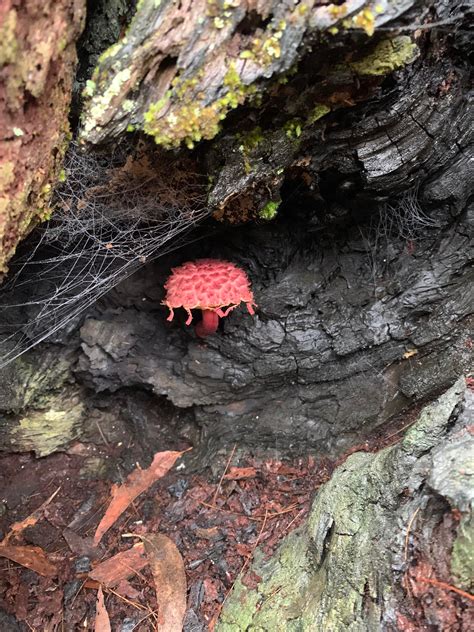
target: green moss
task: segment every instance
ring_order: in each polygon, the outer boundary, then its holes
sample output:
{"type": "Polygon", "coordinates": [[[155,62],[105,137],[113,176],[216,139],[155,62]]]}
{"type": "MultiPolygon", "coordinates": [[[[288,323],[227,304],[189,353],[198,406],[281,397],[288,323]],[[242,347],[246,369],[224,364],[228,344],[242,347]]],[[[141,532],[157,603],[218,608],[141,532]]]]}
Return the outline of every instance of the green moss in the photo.
{"type": "Polygon", "coordinates": [[[163,99],[165,103],[167,99],[172,94],[176,95],[177,99],[182,99],[194,89],[198,84],[203,75],[203,70],[200,70],[192,77],[185,79],[179,75],[175,77],[171,83],[172,90],[169,90],[163,99]]]}
{"type": "Polygon", "coordinates": [[[243,148],[245,152],[250,152],[257,148],[260,143],[264,140],[264,136],[262,130],[260,126],[256,126],[251,130],[247,133],[238,135],[238,138],[241,142],[243,148]]]}
{"type": "Polygon", "coordinates": [[[261,127],[257,126],[251,130],[251,131],[237,135],[237,139],[240,143],[239,150],[243,155],[245,169],[248,174],[251,170],[251,167],[249,157],[250,155],[264,139],[263,133],[261,127]]]}
{"type": "Polygon", "coordinates": [[[278,76],[277,81],[278,85],[284,85],[288,83],[289,79],[297,73],[298,69],[298,63],[295,63],[286,71],[278,76]]]}
{"type": "Polygon", "coordinates": [[[312,110],[308,118],[307,123],[310,125],[314,123],[327,114],[331,111],[330,107],[322,103],[317,103],[312,110]]]}
{"type": "Polygon", "coordinates": [[[237,8],[241,4],[240,0],[223,0],[222,5],[224,11],[231,9],[237,8]]]}
{"type": "MultiPolygon", "coordinates": [[[[127,40],[125,36],[121,41],[114,44],[105,50],[100,56],[98,60],[98,64],[103,64],[106,60],[116,55],[120,50],[127,40]]],[[[138,12],[138,6],[137,9],[138,12]]]]}
{"type": "Polygon", "coordinates": [[[206,13],[207,16],[212,19],[213,27],[219,30],[224,28],[230,25],[232,21],[232,10],[240,5],[240,0],[207,0],[206,13]]]}
{"type": "Polygon", "coordinates": [[[375,30],[375,13],[370,7],[366,7],[354,16],[351,19],[352,25],[357,27],[363,29],[369,37],[372,36],[375,30]]]}
{"type": "Polygon", "coordinates": [[[44,222],[49,220],[50,219],[51,219],[52,214],[52,210],[51,208],[47,208],[45,209],[38,209],[37,215],[40,222],[44,222]]]}
{"type": "Polygon", "coordinates": [[[277,214],[278,209],[280,202],[272,201],[268,201],[265,205],[259,212],[259,218],[269,221],[275,218],[277,214]]]}
{"type": "Polygon", "coordinates": [[[451,562],[451,571],[456,580],[456,585],[465,590],[472,591],[474,587],[474,516],[471,514],[470,516],[466,515],[461,520],[456,539],[453,546],[451,562]]]}
{"type": "Polygon", "coordinates": [[[329,12],[332,18],[332,19],[337,20],[347,15],[347,6],[344,4],[331,4],[328,9],[329,12]]]}
{"type": "Polygon", "coordinates": [[[286,122],[283,127],[287,137],[294,140],[299,138],[301,136],[303,123],[300,119],[296,118],[286,122]]]}
{"type": "Polygon", "coordinates": [[[265,33],[261,38],[257,37],[253,39],[251,49],[241,52],[240,58],[251,58],[257,63],[263,66],[267,66],[281,57],[281,49],[280,42],[287,25],[285,20],[280,20],[277,24],[272,23],[265,33]]]}
{"type": "Polygon", "coordinates": [[[88,97],[92,97],[94,93],[96,88],[96,84],[95,81],[89,80],[87,80],[83,92],[83,96],[88,97]]]}
{"type": "Polygon", "coordinates": [[[396,37],[385,39],[379,42],[370,54],[357,61],[350,62],[349,65],[353,71],[360,75],[381,76],[386,75],[414,61],[419,53],[419,49],[412,41],[410,37],[401,35],[396,37]]]}
{"type": "Polygon", "coordinates": [[[202,100],[196,99],[193,88],[197,85],[193,78],[189,78],[184,82],[178,83],[177,91],[173,91],[165,96],[166,102],[161,99],[156,103],[151,105],[144,115],[144,131],[154,137],[156,143],[168,149],[179,146],[183,141],[190,150],[200,140],[214,138],[220,130],[220,124],[230,110],[235,108],[244,101],[251,94],[255,92],[255,87],[243,85],[234,63],[230,63],[222,84],[227,90],[226,94],[213,102],[204,106],[202,100]],[[164,117],[159,115],[167,101],[174,98],[176,107],[171,107],[170,113],[164,117]]]}

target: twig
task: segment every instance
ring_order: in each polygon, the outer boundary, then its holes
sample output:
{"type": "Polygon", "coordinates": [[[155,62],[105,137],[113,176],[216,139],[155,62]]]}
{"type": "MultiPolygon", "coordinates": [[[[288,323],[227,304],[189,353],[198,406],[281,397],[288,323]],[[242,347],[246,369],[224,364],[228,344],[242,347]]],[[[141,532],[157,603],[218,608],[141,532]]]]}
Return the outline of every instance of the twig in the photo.
{"type": "Polygon", "coordinates": [[[293,517],[293,518],[286,527],[284,532],[288,532],[290,528],[297,519],[304,513],[305,509],[304,506],[298,513],[297,515],[293,517]]]}
{"type": "Polygon", "coordinates": [[[86,581],[85,579],[74,596],[72,600],[69,605],[69,607],[73,608],[72,607],[76,599],[86,583],[86,581]]]}
{"type": "Polygon", "coordinates": [[[216,509],[215,505],[218,494],[225,476],[228,470],[236,449],[236,444],[234,444],[230,455],[228,460],[224,471],[221,477],[217,487],[214,494],[212,503],[216,509]]]}
{"type": "Polygon", "coordinates": [[[413,513],[408,523],[407,528],[405,539],[404,554],[404,562],[406,563],[408,558],[408,554],[409,538],[412,525],[420,509],[420,507],[418,507],[413,513]]]}
{"type": "Polygon", "coordinates": [[[295,503],[287,507],[280,511],[271,513],[266,510],[266,514],[262,515],[250,516],[246,514],[241,512],[237,512],[223,507],[217,507],[213,504],[207,503],[204,501],[199,501],[202,505],[208,508],[233,515],[245,517],[249,520],[260,522],[267,519],[272,519],[281,515],[294,511],[297,507],[304,503],[295,503]]]}
{"type": "Polygon", "coordinates": [[[266,597],[258,604],[257,605],[257,609],[259,610],[278,594],[282,590],[282,586],[280,585],[273,589],[271,593],[266,597]]]}
{"type": "Polygon", "coordinates": [[[108,446],[109,444],[109,443],[103,432],[99,423],[97,419],[96,418],[95,423],[96,425],[100,435],[102,438],[104,442],[104,444],[108,446]]]}
{"type": "Polygon", "coordinates": [[[395,436],[399,434],[416,423],[418,421],[418,417],[416,419],[400,428],[396,431],[384,438],[384,442],[395,436]]]}
{"type": "Polygon", "coordinates": [[[378,27],[376,31],[410,31],[425,30],[453,24],[460,20],[460,17],[455,16],[454,18],[444,20],[436,22],[429,23],[421,25],[417,25],[393,27],[378,27]]]}
{"type": "Polygon", "coordinates": [[[147,613],[150,609],[137,602],[128,599],[112,589],[112,588],[108,587],[104,587],[106,591],[111,593],[126,603],[137,609],[147,611],[147,613]]]}
{"type": "Polygon", "coordinates": [[[418,577],[417,580],[426,583],[433,585],[437,587],[448,591],[452,591],[474,602],[474,595],[463,590],[459,589],[452,585],[435,579],[431,579],[423,577],[418,577]]]}
{"type": "MultiPolygon", "coordinates": [[[[152,616],[156,618],[157,614],[157,611],[151,611],[141,619],[131,628],[131,632],[137,628],[141,623],[152,616]]],[[[154,627],[154,630],[158,630],[158,629],[153,623],[154,627]]]]}
{"type": "Polygon", "coordinates": [[[47,500],[42,503],[39,507],[23,520],[15,523],[11,526],[9,531],[2,541],[2,544],[7,544],[13,535],[17,536],[26,528],[34,525],[42,518],[44,510],[52,501],[60,491],[61,487],[60,485],[47,500]]]}

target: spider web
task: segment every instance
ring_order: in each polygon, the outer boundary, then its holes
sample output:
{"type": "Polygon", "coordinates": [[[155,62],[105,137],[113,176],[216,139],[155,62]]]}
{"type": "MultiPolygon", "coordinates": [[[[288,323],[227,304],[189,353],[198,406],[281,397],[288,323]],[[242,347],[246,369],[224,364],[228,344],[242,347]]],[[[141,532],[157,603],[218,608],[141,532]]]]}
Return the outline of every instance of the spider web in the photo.
{"type": "Polygon", "coordinates": [[[82,153],[72,144],[65,161],[65,182],[58,187],[53,200],[54,213],[51,219],[37,228],[11,263],[9,276],[0,291],[0,368],[4,367],[30,349],[76,321],[83,312],[103,295],[146,263],[182,246],[191,240],[189,232],[210,214],[206,204],[206,187],[201,177],[192,171],[193,165],[180,163],[163,164],[163,159],[147,154],[126,157],[126,149],[117,149],[112,155],[100,156],[82,153]]]}
{"type": "Polygon", "coordinates": [[[387,272],[392,255],[391,251],[394,241],[401,241],[407,246],[413,246],[424,237],[430,229],[439,229],[441,226],[438,220],[426,214],[423,210],[419,201],[418,186],[414,186],[403,193],[396,202],[383,204],[378,212],[371,218],[368,230],[358,229],[365,243],[371,266],[374,288],[378,285],[377,278],[387,272]]]}

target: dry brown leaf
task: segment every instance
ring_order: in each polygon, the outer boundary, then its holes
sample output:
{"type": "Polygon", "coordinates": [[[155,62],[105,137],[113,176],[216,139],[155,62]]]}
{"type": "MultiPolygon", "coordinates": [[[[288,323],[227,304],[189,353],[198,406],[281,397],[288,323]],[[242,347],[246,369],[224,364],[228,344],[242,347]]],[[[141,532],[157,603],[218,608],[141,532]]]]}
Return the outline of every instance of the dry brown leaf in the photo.
{"type": "Polygon", "coordinates": [[[49,560],[44,550],[39,547],[31,546],[17,546],[0,543],[0,556],[8,559],[30,569],[43,576],[48,577],[54,577],[57,573],[56,566],[49,560]]]}
{"type": "Polygon", "coordinates": [[[216,526],[208,528],[204,528],[196,527],[194,531],[195,536],[199,538],[205,539],[214,540],[218,539],[222,537],[222,531],[216,526]]]}
{"type": "Polygon", "coordinates": [[[131,577],[143,568],[148,564],[148,558],[145,552],[143,543],[138,543],[130,549],[121,552],[103,562],[97,566],[89,573],[89,577],[108,587],[112,587],[117,585],[123,580],[131,577]]]}
{"type": "Polygon", "coordinates": [[[2,544],[7,544],[13,536],[18,536],[22,531],[28,527],[33,526],[43,517],[44,511],[47,506],[48,506],[58,493],[62,487],[58,487],[54,493],[39,507],[34,511],[26,518],[19,522],[12,524],[9,531],[2,541],[2,544]]]}
{"type": "Polygon", "coordinates": [[[95,547],[93,546],[92,537],[82,537],[78,535],[71,529],[66,527],[62,533],[63,537],[67,543],[72,553],[74,553],[78,556],[86,556],[93,560],[97,559],[100,555],[100,551],[95,547]]]}
{"type": "Polygon", "coordinates": [[[125,578],[115,588],[115,592],[122,596],[127,598],[131,600],[137,601],[142,596],[142,592],[133,587],[125,578]]]}
{"type": "Polygon", "coordinates": [[[103,592],[102,587],[99,587],[97,598],[96,613],[95,626],[94,628],[95,632],[111,632],[111,628],[109,616],[105,606],[103,592]]]}
{"type": "Polygon", "coordinates": [[[182,557],[173,541],[163,534],[153,534],[143,538],[146,551],[152,572],[156,589],[159,612],[160,632],[182,632],[183,622],[186,610],[186,579],[184,565],[182,557]]]}
{"type": "Polygon", "coordinates": [[[247,478],[253,478],[257,475],[257,471],[255,467],[240,467],[232,466],[226,474],[225,473],[224,479],[233,480],[237,480],[247,478]]]}
{"type": "Polygon", "coordinates": [[[166,451],[155,454],[153,461],[150,467],[146,470],[138,469],[134,470],[127,478],[123,485],[113,485],[111,491],[112,500],[95,533],[93,542],[96,547],[106,532],[110,528],[133,501],[138,496],[145,491],[157,480],[165,475],[174,464],[177,459],[184,452],[170,451],[166,451]]]}

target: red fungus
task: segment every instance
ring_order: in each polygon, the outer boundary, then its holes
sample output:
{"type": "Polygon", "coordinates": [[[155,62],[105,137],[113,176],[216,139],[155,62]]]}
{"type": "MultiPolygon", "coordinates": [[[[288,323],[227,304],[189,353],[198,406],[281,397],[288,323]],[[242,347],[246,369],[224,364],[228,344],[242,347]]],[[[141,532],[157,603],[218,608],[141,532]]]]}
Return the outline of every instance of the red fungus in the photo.
{"type": "Polygon", "coordinates": [[[171,310],[167,320],[172,321],[174,314],[174,309],[182,307],[188,312],[187,326],[192,322],[192,309],[202,309],[202,321],[197,324],[196,331],[198,336],[203,337],[216,332],[219,322],[219,317],[225,317],[242,302],[245,302],[249,313],[253,315],[254,298],[250,286],[249,280],[245,272],[233,263],[226,261],[211,259],[203,259],[192,262],[188,262],[172,270],[172,272],[165,285],[167,292],[166,297],[163,303],[171,310]]]}

